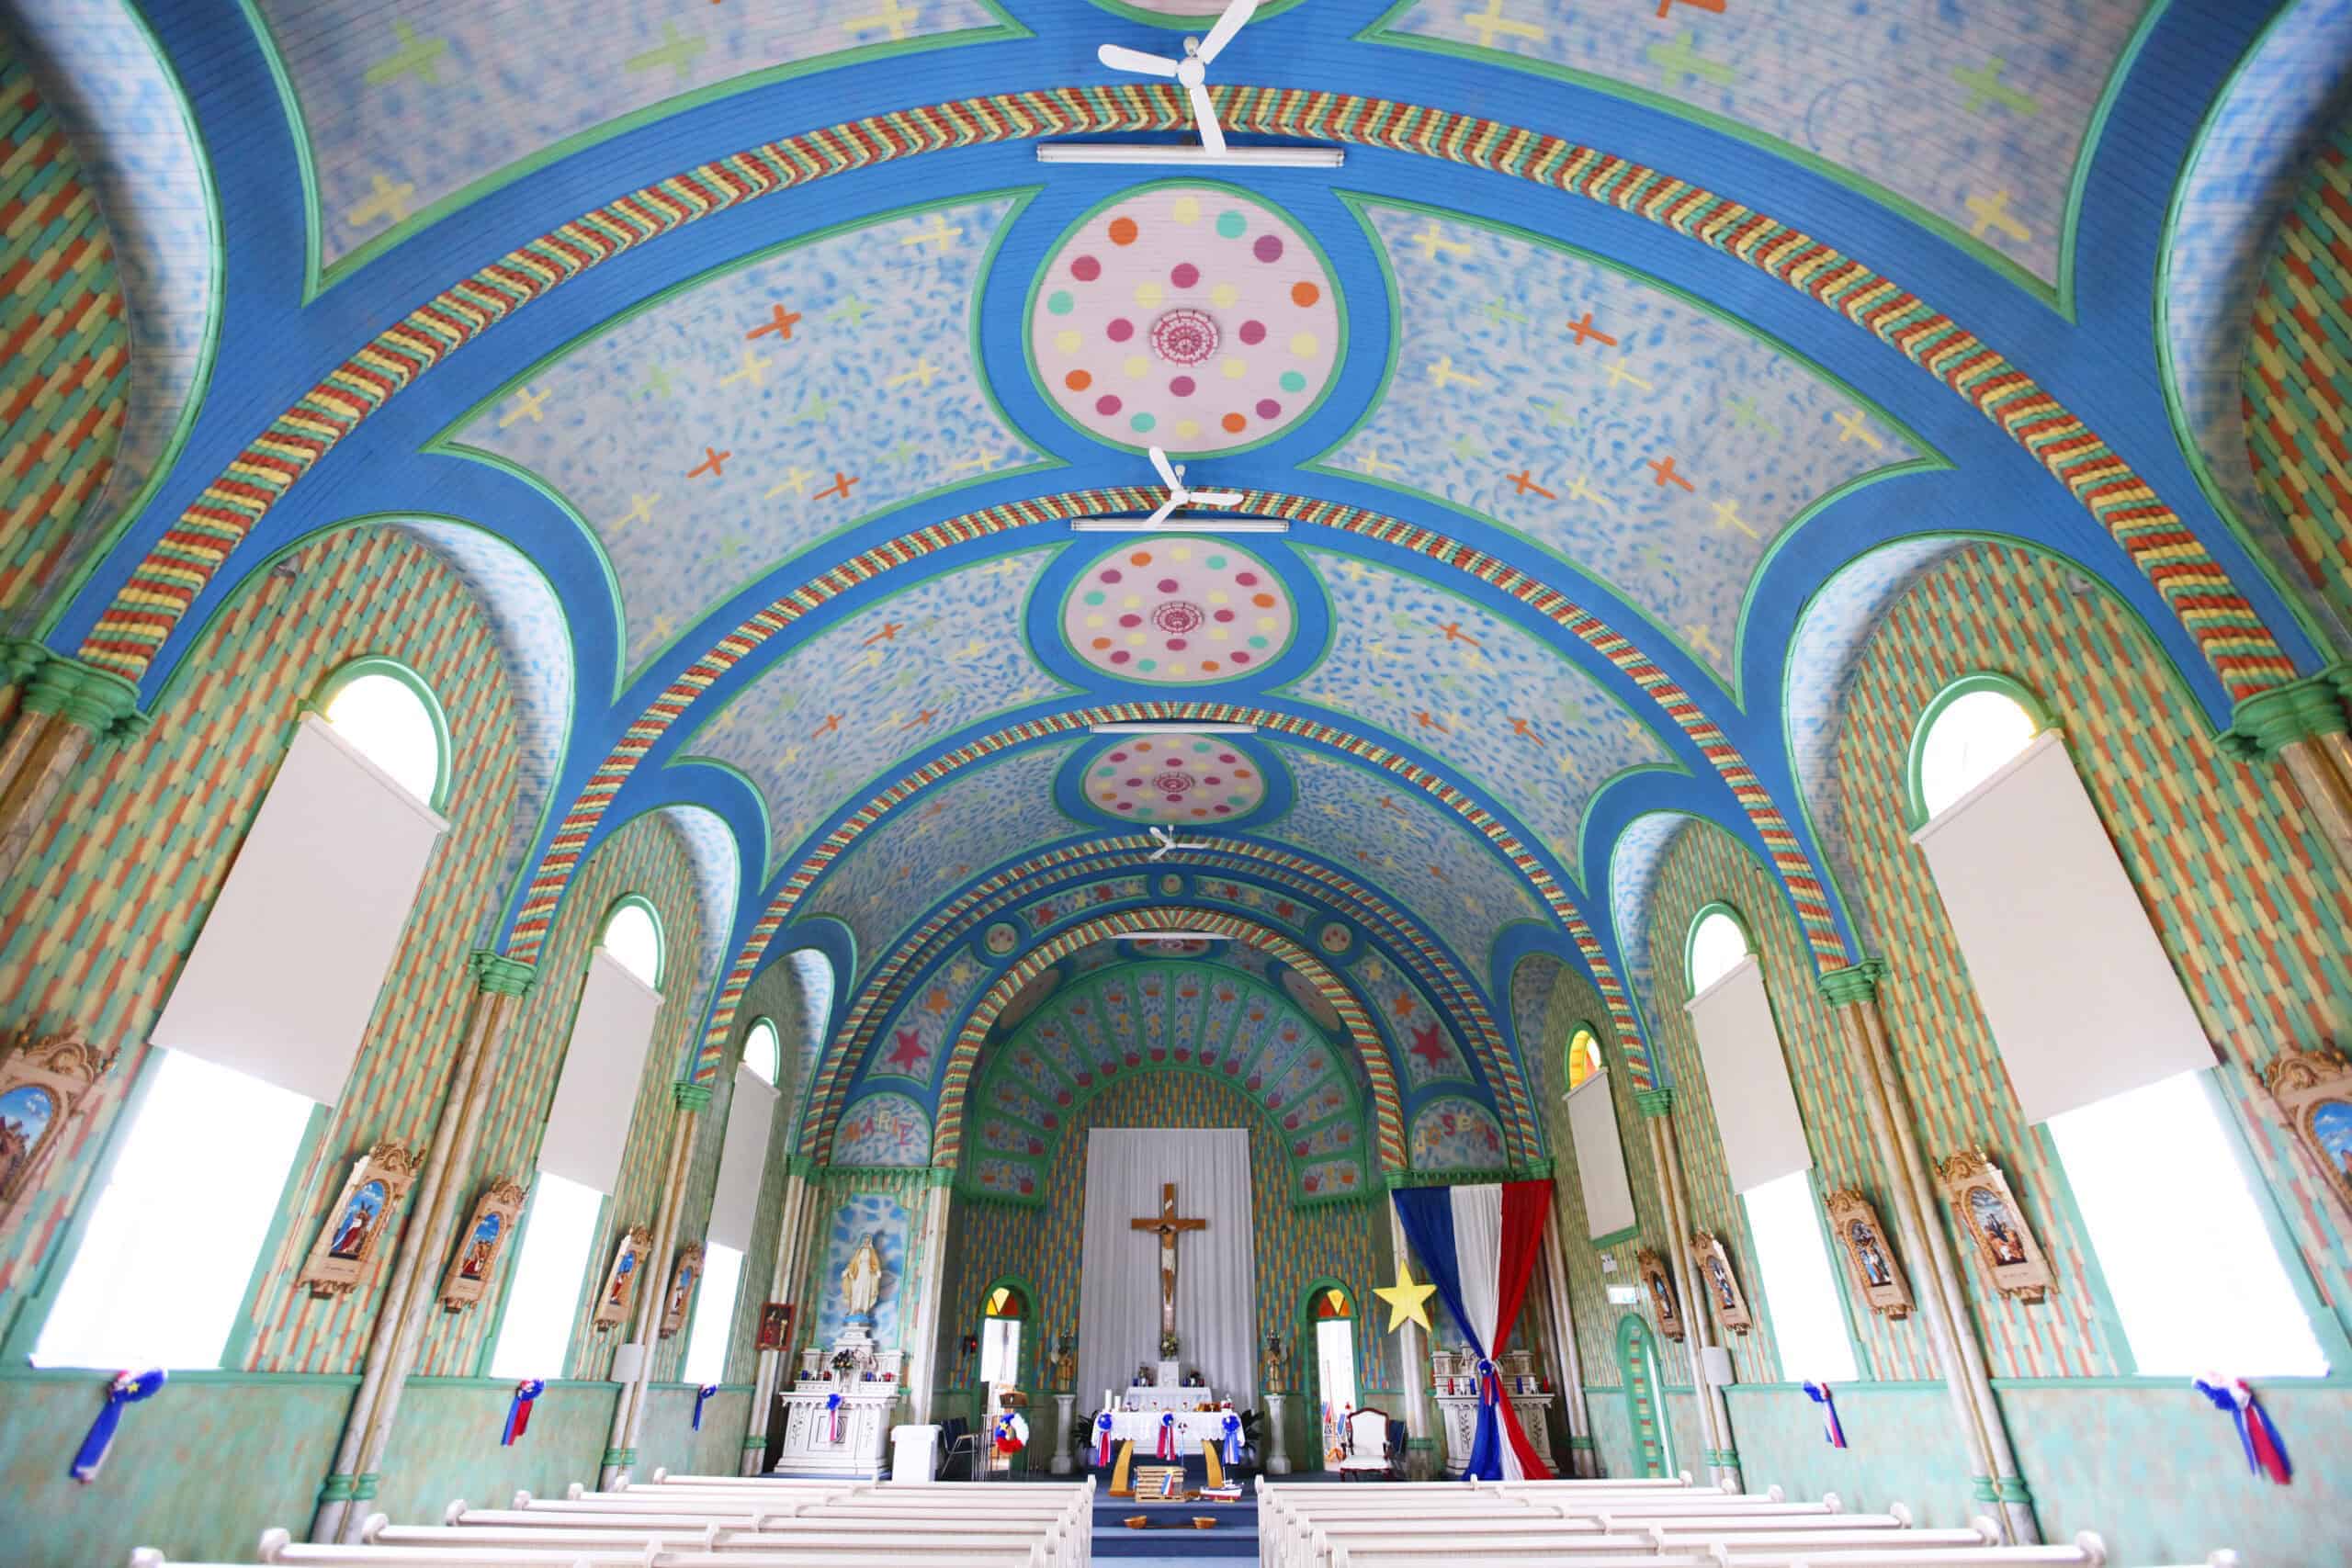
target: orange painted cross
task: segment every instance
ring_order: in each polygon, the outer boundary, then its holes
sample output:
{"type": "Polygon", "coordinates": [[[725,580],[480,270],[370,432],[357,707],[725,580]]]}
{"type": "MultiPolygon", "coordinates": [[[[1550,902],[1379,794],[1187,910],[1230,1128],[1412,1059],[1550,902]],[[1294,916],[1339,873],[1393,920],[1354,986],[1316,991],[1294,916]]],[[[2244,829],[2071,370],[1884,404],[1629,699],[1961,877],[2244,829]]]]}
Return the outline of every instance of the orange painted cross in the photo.
{"type": "Polygon", "coordinates": [[[1657,17],[1661,19],[1668,18],[1672,6],[1678,3],[1716,14],[1724,14],[1726,10],[1726,0],[1659,0],[1657,17]]]}
{"type": "Polygon", "coordinates": [[[777,303],[771,306],[771,320],[745,333],[747,340],[774,333],[785,341],[793,339],[793,327],[802,317],[797,313],[787,310],[784,305],[777,303]]]}
{"type": "Polygon", "coordinates": [[[845,500],[850,498],[852,486],[860,481],[860,477],[847,475],[836,469],[834,484],[814,493],[814,498],[821,498],[834,494],[845,500]]]}
{"type": "Polygon", "coordinates": [[[1531,468],[1523,468],[1517,473],[1504,476],[1515,486],[1516,494],[1524,495],[1532,492],[1547,499],[1557,499],[1556,494],[1532,479],[1531,468]]]}
{"type": "Polygon", "coordinates": [[[1653,469],[1657,477],[1656,483],[1658,488],[1663,488],[1670,482],[1688,491],[1693,491],[1695,487],[1676,470],[1676,459],[1670,455],[1662,460],[1646,460],[1645,465],[1653,469]]]}
{"type": "Polygon", "coordinates": [[[706,446],[706,457],[704,462],[688,470],[686,476],[690,478],[707,473],[714,477],[723,477],[723,463],[733,456],[731,450],[720,451],[706,446]]]}
{"type": "Polygon", "coordinates": [[[1619,340],[1597,329],[1593,323],[1593,312],[1589,310],[1580,319],[1569,321],[1566,326],[1576,334],[1576,344],[1580,346],[1589,340],[1597,341],[1605,345],[1616,346],[1619,340]]]}

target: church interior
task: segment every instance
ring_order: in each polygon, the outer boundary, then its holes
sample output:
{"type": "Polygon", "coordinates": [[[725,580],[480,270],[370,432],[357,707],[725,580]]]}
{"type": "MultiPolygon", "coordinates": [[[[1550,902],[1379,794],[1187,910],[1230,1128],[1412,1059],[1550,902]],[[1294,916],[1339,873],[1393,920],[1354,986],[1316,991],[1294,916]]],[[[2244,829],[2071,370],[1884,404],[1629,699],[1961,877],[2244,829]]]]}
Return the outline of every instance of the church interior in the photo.
{"type": "Polygon", "coordinates": [[[919,1552],[1023,1568],[1257,1556],[1271,1568],[2343,1563],[2352,1528],[2352,0],[0,0],[0,1560],[20,1564],[914,1562],[919,1552]]]}

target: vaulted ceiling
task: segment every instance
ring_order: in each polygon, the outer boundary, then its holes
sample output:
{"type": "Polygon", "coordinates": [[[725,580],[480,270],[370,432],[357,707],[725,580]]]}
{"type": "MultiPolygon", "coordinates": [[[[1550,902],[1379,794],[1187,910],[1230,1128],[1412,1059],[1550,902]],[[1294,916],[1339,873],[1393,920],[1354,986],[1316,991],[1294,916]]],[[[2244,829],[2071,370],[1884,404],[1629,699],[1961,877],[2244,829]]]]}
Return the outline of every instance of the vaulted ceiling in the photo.
{"type": "MultiPolygon", "coordinates": [[[[2216,410],[2243,343],[2232,290],[2261,254],[2293,148],[2342,93],[2342,2],[1648,0],[1269,0],[1210,72],[1236,145],[1338,144],[1339,169],[1041,166],[1041,141],[1186,140],[1176,93],[1097,63],[1099,42],[1168,51],[1210,18],[1190,0],[543,0],[458,6],[356,0],[152,0],[144,36],[112,0],[83,0],[34,24],[33,51],[73,94],[132,281],[140,388],[107,540],[91,540],[40,636],[161,692],[211,610],[290,547],[359,522],[412,527],[470,578],[500,624],[528,735],[502,947],[534,956],[572,867],[633,817],[683,807],[734,914],[709,987],[715,1037],[750,972],[813,944],[841,971],[824,1133],[883,1148],[963,1112],[954,1039],[995,980],[1093,908],[1223,909],[1298,945],[1298,958],[1059,957],[1046,988],[993,1030],[966,1141],[1012,1191],[1046,1141],[1038,1096],[1077,1082],[1073,1008],[1146,1042],[1142,999],[1192,986],[1182,1022],[1272,1066],[1309,1027],[1329,1094],[1379,1102],[1405,1138],[1441,1103],[1464,1130],[1432,1162],[1541,1156],[1509,998],[1515,964],[1542,953],[1589,974],[1626,1031],[1652,1001],[1625,973],[1647,873],[1675,822],[1716,820],[1773,866],[1824,966],[1865,954],[1839,889],[1831,753],[1840,676],[1880,606],[1965,538],[2005,536],[2060,553],[2140,613],[2216,728],[2234,700],[2322,663],[2325,607],[2272,576],[2285,548],[2216,410]],[[1287,533],[1099,535],[1069,525],[1156,507],[1151,445],[1287,533]],[[1364,1007],[1382,1061],[1310,1002],[1317,967],[1364,1007]],[[1265,1040],[1201,1016],[1218,986],[1258,999],[1265,1040]],[[1093,725],[1145,717],[1254,730],[1103,737],[1093,725]],[[1154,823],[1200,845],[1143,864],[1154,823]],[[956,979],[930,1024],[910,997],[956,979]]],[[[1302,1142],[1301,1183],[1366,1156],[1302,1142]]]]}

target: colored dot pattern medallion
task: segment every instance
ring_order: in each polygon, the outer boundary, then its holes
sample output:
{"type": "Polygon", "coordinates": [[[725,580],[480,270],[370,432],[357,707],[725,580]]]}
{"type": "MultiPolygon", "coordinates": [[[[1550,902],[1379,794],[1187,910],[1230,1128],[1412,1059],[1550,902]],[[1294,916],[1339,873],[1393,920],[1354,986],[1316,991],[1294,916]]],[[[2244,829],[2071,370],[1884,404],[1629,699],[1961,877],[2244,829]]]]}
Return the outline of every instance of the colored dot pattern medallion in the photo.
{"type": "Polygon", "coordinates": [[[1315,405],[1329,385],[1340,346],[1340,300],[1328,267],[1299,229],[1272,208],[1239,192],[1217,186],[1174,184],[1142,187],[1080,221],[1047,260],[1032,305],[1029,349],[1042,385],[1062,412],[1088,433],[1115,444],[1199,454],[1254,444],[1295,422],[1315,405]]]}
{"type": "Polygon", "coordinates": [[[1183,683],[1225,680],[1252,673],[1278,657],[1293,637],[1297,617],[1289,592],[1261,559],[1224,542],[1195,537],[1153,537],[1106,554],[1086,567],[1069,591],[1063,608],[1064,633],[1073,649],[1090,665],[1108,673],[1144,682],[1183,683]]]}
{"type": "Polygon", "coordinates": [[[1246,817],[1265,799],[1265,775],[1259,761],[1227,737],[1171,735],[1125,737],[1088,761],[1084,787],[1089,801],[1112,817],[1140,823],[1185,824],[1231,821],[1246,817]]]}

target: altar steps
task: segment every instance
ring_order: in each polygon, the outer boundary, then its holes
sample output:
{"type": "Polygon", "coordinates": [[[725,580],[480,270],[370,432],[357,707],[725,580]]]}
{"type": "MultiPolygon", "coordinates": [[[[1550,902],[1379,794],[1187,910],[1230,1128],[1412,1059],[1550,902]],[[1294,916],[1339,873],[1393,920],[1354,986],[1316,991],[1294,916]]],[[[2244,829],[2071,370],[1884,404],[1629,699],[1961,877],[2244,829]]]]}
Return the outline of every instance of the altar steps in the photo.
{"type": "MultiPolygon", "coordinates": [[[[1097,1496],[1092,1506],[1092,1553],[1097,1558],[1117,1558],[1142,1568],[1135,1560],[1256,1559],[1258,1555],[1258,1506],[1253,1489],[1238,1503],[1188,1503],[1097,1496]],[[1164,1525],[1182,1528],[1130,1529],[1125,1521],[1139,1514],[1149,1516],[1155,1527],[1164,1525]],[[1212,1529],[1189,1528],[1194,1516],[1215,1517],[1220,1522],[1212,1529]]],[[[1186,1461],[1187,1479],[1194,1486],[1201,1484],[1199,1460],[1186,1461]]]]}

